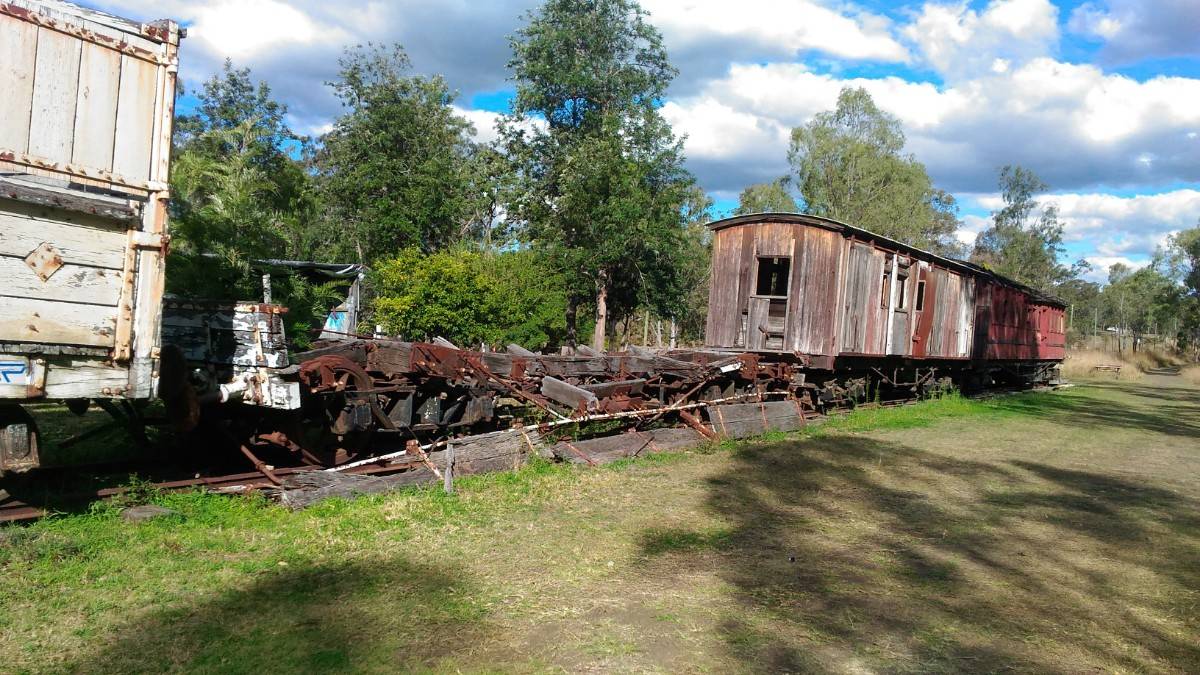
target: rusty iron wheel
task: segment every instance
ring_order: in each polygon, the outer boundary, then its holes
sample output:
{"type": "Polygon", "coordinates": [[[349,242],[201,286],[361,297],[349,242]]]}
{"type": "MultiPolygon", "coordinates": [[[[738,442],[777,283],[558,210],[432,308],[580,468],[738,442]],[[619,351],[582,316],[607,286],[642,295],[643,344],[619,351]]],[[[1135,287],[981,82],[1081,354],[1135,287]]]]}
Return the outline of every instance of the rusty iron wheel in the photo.
{"type": "Polygon", "coordinates": [[[377,402],[373,393],[369,393],[374,382],[362,367],[346,358],[327,354],[301,364],[300,379],[305,386],[300,418],[289,436],[300,449],[303,462],[332,466],[350,461],[366,451],[371,435],[375,428],[377,402]]]}

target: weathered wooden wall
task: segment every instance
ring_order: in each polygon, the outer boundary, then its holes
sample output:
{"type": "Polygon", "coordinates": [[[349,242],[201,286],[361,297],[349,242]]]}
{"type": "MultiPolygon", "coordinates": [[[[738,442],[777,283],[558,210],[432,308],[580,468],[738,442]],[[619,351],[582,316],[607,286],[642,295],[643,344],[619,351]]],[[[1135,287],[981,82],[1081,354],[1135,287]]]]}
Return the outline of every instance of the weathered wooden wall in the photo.
{"type": "Polygon", "coordinates": [[[172,26],[158,30],[132,22],[127,22],[63,3],[45,3],[28,0],[0,1],[0,81],[0,160],[40,172],[68,175],[110,188],[144,193],[164,189],[163,177],[155,175],[155,156],[161,118],[168,99],[173,100],[175,53],[179,36],[172,26]]]}

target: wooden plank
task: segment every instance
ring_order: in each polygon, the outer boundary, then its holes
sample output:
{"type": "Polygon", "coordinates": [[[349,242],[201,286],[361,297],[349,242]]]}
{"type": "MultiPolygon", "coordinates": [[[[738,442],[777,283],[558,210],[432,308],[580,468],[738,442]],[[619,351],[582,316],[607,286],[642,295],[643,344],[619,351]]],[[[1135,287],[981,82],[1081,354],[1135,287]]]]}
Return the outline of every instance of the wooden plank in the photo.
{"type": "Polygon", "coordinates": [[[38,27],[8,16],[0,15],[0,93],[0,148],[23,152],[28,150],[30,116],[32,107],[38,27]]]}
{"type": "Polygon", "coordinates": [[[0,315],[6,318],[0,325],[0,340],[88,346],[113,346],[117,311],[112,307],[34,300],[23,298],[10,298],[0,297],[0,315]]]}
{"type": "Polygon", "coordinates": [[[38,208],[37,213],[41,213],[48,217],[52,214],[58,214],[56,220],[70,219],[73,212],[98,216],[102,219],[125,222],[137,220],[140,216],[140,210],[127,201],[85,192],[69,188],[37,183],[26,179],[0,175],[0,199],[22,202],[38,208]]]}
{"type": "Polygon", "coordinates": [[[52,243],[60,251],[65,262],[117,270],[121,270],[124,262],[124,251],[128,236],[125,229],[105,220],[80,214],[68,214],[4,200],[0,202],[0,255],[24,257],[44,242],[52,243]],[[54,220],[46,218],[54,213],[61,214],[62,218],[54,220]]]}
{"type": "Polygon", "coordinates": [[[120,294],[120,273],[111,269],[65,264],[44,282],[20,258],[0,255],[0,278],[6,282],[0,286],[0,296],[16,297],[111,306],[115,308],[120,294]]]}
{"type": "Polygon", "coordinates": [[[72,161],[77,164],[108,170],[112,168],[116,125],[116,117],[121,61],[121,56],[116,51],[93,44],[84,44],[81,55],[79,73],[79,87],[75,117],[72,161]]]}
{"type": "Polygon", "coordinates": [[[72,155],[72,145],[82,43],[74,38],[42,27],[38,32],[36,69],[28,149],[28,153],[59,163],[69,163],[72,155]]]}
{"type": "Polygon", "coordinates": [[[90,360],[84,359],[51,359],[47,365],[45,391],[45,397],[52,399],[91,398],[112,396],[124,391],[128,381],[128,368],[108,365],[97,359],[90,360]]]}
{"type": "Polygon", "coordinates": [[[592,384],[585,384],[580,386],[580,388],[590,392],[598,398],[607,398],[619,393],[626,395],[640,395],[647,380],[643,378],[638,379],[622,380],[592,384]]]}
{"type": "Polygon", "coordinates": [[[155,65],[124,54],[121,58],[121,72],[118,98],[116,128],[112,169],[114,173],[136,180],[147,180],[149,176],[158,80],[158,69],[155,65]]]}
{"type": "Polygon", "coordinates": [[[366,357],[369,370],[381,372],[387,374],[397,374],[413,372],[414,368],[412,362],[412,343],[400,341],[381,340],[373,342],[374,348],[368,352],[366,357]]]}
{"type": "Polygon", "coordinates": [[[532,357],[537,355],[535,353],[516,344],[511,343],[506,346],[507,352],[511,355],[517,356],[532,357]]]}
{"type": "Polygon", "coordinates": [[[717,433],[730,438],[744,438],[763,434],[769,431],[791,431],[803,427],[803,421],[793,401],[767,401],[760,403],[730,404],[710,407],[709,418],[717,433]]]}
{"type": "Polygon", "coordinates": [[[586,390],[551,376],[546,376],[542,379],[540,391],[543,395],[550,399],[574,409],[595,410],[598,402],[596,395],[586,390]]]}
{"type": "Polygon", "coordinates": [[[746,349],[757,350],[763,349],[768,328],[769,300],[765,298],[755,297],[748,298],[746,349]]]}

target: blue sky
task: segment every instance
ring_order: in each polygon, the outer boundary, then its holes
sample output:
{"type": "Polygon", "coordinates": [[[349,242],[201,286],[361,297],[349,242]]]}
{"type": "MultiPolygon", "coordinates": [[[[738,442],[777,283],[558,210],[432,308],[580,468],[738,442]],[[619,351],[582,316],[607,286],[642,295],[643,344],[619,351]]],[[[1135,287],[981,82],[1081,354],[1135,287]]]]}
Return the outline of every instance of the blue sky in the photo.
{"type": "MultiPolygon", "coordinates": [[[[1098,280],[1111,263],[1144,264],[1168,235],[1200,221],[1200,3],[1196,0],[994,0],[909,2],[816,0],[640,0],[664,38],[679,73],[661,110],[684,141],[689,167],[723,212],[732,208],[742,187],[784,175],[790,129],[833,105],[842,86],[865,86],[880,106],[902,120],[909,152],[925,163],[936,184],[954,193],[961,204],[961,240],[971,242],[998,203],[994,179],[1000,166],[1017,163],[1036,171],[1053,189],[1044,199],[1057,205],[1066,226],[1069,257],[1091,260],[1098,280]]],[[[479,3],[462,0],[347,0],[335,4],[306,0],[96,0],[98,8],[142,20],[172,16],[190,28],[181,55],[183,81],[194,88],[228,57],[268,82],[279,99],[288,104],[295,129],[318,135],[340,111],[327,86],[345,44],[400,42],[410,54],[416,73],[441,73],[460,94],[456,104],[484,141],[494,136],[495,117],[506,111],[511,90],[506,68],[508,40],[536,0],[479,3]]]]}

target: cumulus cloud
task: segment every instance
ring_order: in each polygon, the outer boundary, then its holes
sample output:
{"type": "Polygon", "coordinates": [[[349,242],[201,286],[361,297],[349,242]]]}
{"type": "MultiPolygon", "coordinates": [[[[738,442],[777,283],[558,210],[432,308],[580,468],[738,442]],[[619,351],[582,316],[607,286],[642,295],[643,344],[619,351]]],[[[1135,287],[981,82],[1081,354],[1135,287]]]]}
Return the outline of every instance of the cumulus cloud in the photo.
{"type": "Polygon", "coordinates": [[[468,95],[502,89],[508,86],[506,64],[510,56],[507,36],[516,31],[525,12],[538,4],[536,0],[513,0],[502,3],[479,3],[462,0],[352,0],[336,3],[305,0],[98,0],[92,3],[102,10],[143,20],[172,17],[190,29],[181,49],[181,74],[186,86],[195,87],[216,71],[227,56],[234,59],[235,65],[251,67],[254,76],[268,82],[277,97],[289,105],[293,124],[299,129],[318,128],[341,112],[338,103],[324,83],[335,78],[343,47],[368,42],[403,45],[411,58],[415,73],[444,75],[452,88],[468,95]]]}
{"type": "MultiPolygon", "coordinates": [[[[1085,252],[1084,258],[1101,272],[1114,262],[1121,262],[1136,267],[1144,266],[1158,247],[1164,246],[1171,235],[1197,225],[1200,220],[1200,190],[1186,188],[1157,193],[1123,196],[1098,192],[1086,193],[1071,192],[1038,196],[1040,206],[1055,205],[1064,228],[1064,240],[1072,250],[1085,252]]],[[[999,209],[1003,204],[1000,194],[964,195],[963,204],[970,208],[991,211],[999,209]]],[[[962,240],[971,240],[992,222],[989,216],[967,215],[958,236],[962,240]]]]}
{"type": "Polygon", "coordinates": [[[664,110],[679,129],[688,132],[688,154],[711,162],[712,189],[735,190],[749,165],[768,166],[781,173],[786,169],[787,131],[835,105],[838,92],[844,86],[864,86],[881,107],[902,120],[912,152],[926,164],[938,185],[956,192],[983,192],[994,188],[997,167],[1017,163],[1034,170],[1057,190],[1104,185],[1149,185],[1183,181],[1200,181],[1200,138],[1200,80],[1164,76],[1143,82],[1105,73],[1095,66],[1067,64],[1041,57],[1017,68],[944,87],[892,77],[843,79],[810,71],[797,64],[736,64],[722,78],[711,80],[695,95],[676,99],[664,110]]]}
{"type": "Polygon", "coordinates": [[[1020,62],[1051,53],[1058,41],[1058,9],[1048,0],[993,0],[980,12],[970,8],[966,2],[946,4],[933,2],[926,3],[912,22],[900,31],[913,45],[924,63],[949,79],[959,79],[989,72],[1004,72],[1012,61],[1020,62]]]}
{"type": "Polygon", "coordinates": [[[1106,63],[1128,63],[1148,58],[1200,56],[1200,40],[1196,37],[1200,28],[1200,4],[1193,0],[1110,0],[1100,3],[1086,2],[1073,10],[1067,25],[1072,32],[1104,41],[1101,57],[1106,63]]]}
{"type": "MultiPolygon", "coordinates": [[[[752,53],[762,57],[793,57],[806,51],[816,51],[846,59],[898,62],[909,60],[908,52],[891,34],[891,21],[885,17],[865,12],[843,13],[843,6],[836,9],[808,0],[744,0],[733,6],[724,0],[644,0],[642,4],[674,53],[687,55],[698,50],[713,51],[714,46],[725,61],[752,53]]],[[[684,63],[692,61],[685,56],[684,63]]]]}

